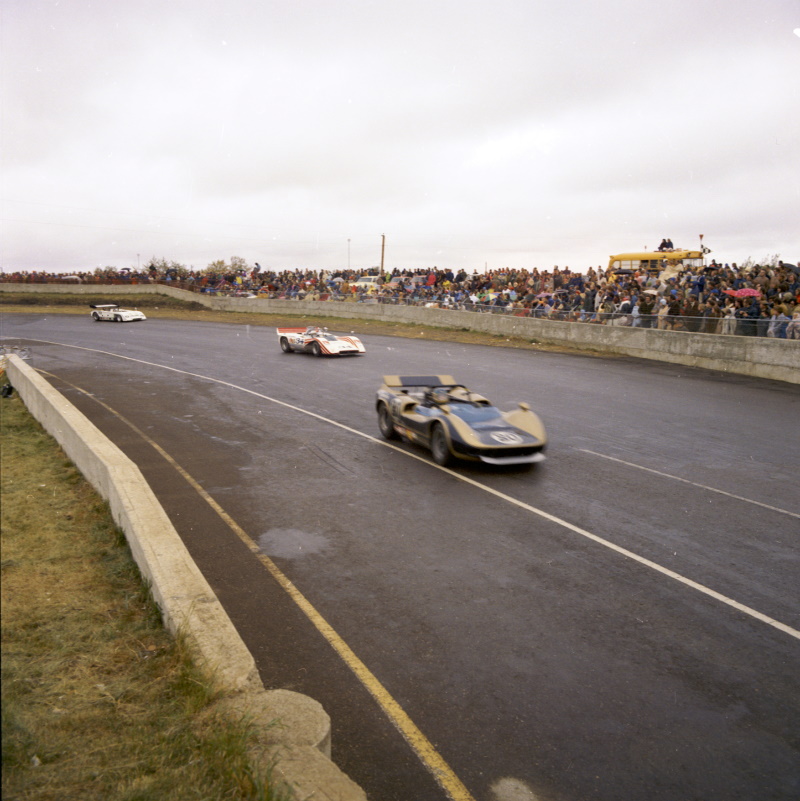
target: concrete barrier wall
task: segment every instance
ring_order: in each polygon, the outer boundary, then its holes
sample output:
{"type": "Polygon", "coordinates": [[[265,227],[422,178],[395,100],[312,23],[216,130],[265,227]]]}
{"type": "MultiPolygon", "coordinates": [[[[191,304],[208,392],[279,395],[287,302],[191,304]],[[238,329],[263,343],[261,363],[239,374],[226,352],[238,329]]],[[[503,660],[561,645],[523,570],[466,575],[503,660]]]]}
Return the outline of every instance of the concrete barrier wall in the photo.
{"type": "Polygon", "coordinates": [[[273,779],[283,780],[293,799],[322,798],[332,801],[367,801],[364,792],[331,762],[331,720],[318,701],[288,690],[265,690],[253,658],[137,466],[93,424],[85,416],[17,355],[5,356],[7,376],[30,412],[57,442],[93,487],[108,503],[115,522],[125,534],[135,560],[161,610],[165,624],[172,633],[184,636],[197,662],[227,695],[219,702],[219,710],[237,720],[245,716],[255,724],[260,748],[254,758],[263,769],[273,768],[273,779]]]}
{"type": "Polygon", "coordinates": [[[0,286],[0,292],[35,294],[102,295],[147,294],[162,294],[160,285],[154,284],[122,284],[118,285],[100,284],[89,284],[19,283],[8,283],[2,282],[0,286]]]}
{"type": "Polygon", "coordinates": [[[354,302],[270,300],[259,298],[235,298],[195,293],[164,285],[94,285],[0,284],[0,291],[75,294],[103,294],[121,297],[127,294],[154,293],[197,302],[212,310],[299,315],[316,320],[321,317],[374,320],[478,331],[503,336],[512,336],[601,353],[610,353],[800,384],[800,341],[738,336],[701,334],[523,318],[510,315],[446,310],[412,306],[354,302]]]}

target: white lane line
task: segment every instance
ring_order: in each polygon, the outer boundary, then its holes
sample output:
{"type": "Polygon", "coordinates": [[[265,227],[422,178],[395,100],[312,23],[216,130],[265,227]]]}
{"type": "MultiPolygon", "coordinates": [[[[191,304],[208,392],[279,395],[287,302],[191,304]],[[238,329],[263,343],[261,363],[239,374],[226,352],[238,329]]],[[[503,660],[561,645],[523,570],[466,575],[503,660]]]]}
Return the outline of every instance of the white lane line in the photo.
{"type": "Polygon", "coordinates": [[[712,487],[695,482],[670,474],[666,473],[604,454],[581,448],[577,448],[576,450],[647,472],[676,481],[688,484],[695,487],[741,501],[762,507],[775,512],[787,515],[800,519],[800,514],[754,500],[712,487]]]}
{"type": "Polygon", "coordinates": [[[164,365],[97,349],[41,340],[31,340],[107,355],[205,380],[238,390],[324,422],[428,465],[511,504],[525,510],[607,548],[753,618],[800,640],[800,631],[755,610],[682,575],[557,517],[447,468],[438,465],[426,459],[383,440],[302,408],[226,381],[164,365]]]}

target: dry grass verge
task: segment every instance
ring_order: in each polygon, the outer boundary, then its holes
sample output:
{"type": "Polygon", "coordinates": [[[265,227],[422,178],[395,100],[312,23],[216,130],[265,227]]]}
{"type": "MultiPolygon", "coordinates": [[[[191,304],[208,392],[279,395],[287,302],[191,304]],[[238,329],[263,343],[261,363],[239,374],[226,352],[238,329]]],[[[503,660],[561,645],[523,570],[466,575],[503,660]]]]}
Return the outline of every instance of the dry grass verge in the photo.
{"type": "Polygon", "coordinates": [[[46,432],[34,420],[16,395],[0,399],[2,538],[2,791],[3,799],[158,801],[176,799],[276,799],[267,778],[254,775],[247,753],[253,732],[205,712],[215,697],[213,688],[192,664],[182,644],[169,636],[131,557],[123,534],[116,528],[106,506],[46,432]]]}
{"type": "Polygon", "coordinates": [[[32,293],[16,293],[4,292],[0,288],[0,307],[20,307],[26,310],[45,308],[55,309],[69,313],[81,313],[90,314],[89,304],[101,304],[116,303],[125,308],[151,309],[155,308],[185,310],[202,310],[207,307],[196,301],[185,300],[167,295],[146,293],[112,295],[106,294],[32,293]]]}

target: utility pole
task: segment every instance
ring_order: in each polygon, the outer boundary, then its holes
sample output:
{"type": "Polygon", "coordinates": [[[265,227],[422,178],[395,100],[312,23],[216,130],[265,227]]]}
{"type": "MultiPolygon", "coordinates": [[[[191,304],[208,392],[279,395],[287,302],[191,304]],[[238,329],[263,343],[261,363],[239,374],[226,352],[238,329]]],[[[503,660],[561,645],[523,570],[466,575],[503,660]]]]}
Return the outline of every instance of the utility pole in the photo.
{"type": "Polygon", "coordinates": [[[380,275],[383,276],[384,274],[384,267],[385,245],[385,234],[382,234],[381,260],[380,269],[380,275]]]}

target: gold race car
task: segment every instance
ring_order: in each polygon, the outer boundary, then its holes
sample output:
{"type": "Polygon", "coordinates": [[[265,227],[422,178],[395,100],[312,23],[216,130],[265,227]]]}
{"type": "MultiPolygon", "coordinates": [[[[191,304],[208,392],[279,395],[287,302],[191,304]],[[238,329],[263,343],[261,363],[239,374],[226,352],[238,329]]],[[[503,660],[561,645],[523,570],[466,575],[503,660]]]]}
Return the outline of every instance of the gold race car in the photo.
{"type": "Polygon", "coordinates": [[[503,413],[483,396],[473,392],[447,375],[422,376],[384,376],[383,385],[377,390],[376,405],[379,428],[386,439],[402,438],[430,449],[435,462],[443,467],[458,458],[495,465],[533,464],[544,460],[547,438],[543,424],[527,403],[519,403],[518,409],[503,413]]]}

